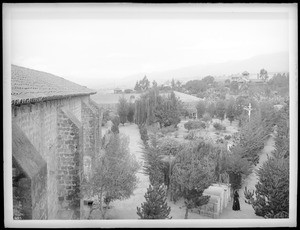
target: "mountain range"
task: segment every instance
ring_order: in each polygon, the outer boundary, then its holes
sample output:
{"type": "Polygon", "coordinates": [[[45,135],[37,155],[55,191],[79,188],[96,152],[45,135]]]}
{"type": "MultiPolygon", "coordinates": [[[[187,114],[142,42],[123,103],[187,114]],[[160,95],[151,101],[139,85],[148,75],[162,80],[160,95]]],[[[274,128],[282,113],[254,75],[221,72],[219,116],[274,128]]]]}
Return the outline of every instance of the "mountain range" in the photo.
{"type": "Polygon", "coordinates": [[[106,84],[106,88],[118,87],[122,89],[129,88],[134,88],[136,81],[140,80],[146,75],[151,83],[154,79],[158,84],[162,84],[169,80],[173,78],[180,81],[184,83],[190,80],[199,79],[209,75],[214,76],[216,80],[223,80],[227,78],[231,75],[241,73],[244,71],[254,74],[259,73],[262,68],[266,69],[269,73],[280,72],[289,72],[289,56],[288,52],[278,52],[280,53],[266,54],[260,55],[252,57],[247,59],[235,61],[231,61],[206,65],[196,65],[184,67],[166,71],[157,71],[146,73],[140,73],[125,77],[121,79],[116,83],[106,84]]]}

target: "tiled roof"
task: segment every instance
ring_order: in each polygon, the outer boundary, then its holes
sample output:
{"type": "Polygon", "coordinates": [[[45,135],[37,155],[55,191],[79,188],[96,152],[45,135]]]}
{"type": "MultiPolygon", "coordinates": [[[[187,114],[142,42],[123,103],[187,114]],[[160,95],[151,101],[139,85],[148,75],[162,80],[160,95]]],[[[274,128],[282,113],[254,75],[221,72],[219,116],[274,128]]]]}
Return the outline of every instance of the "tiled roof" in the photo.
{"type": "Polygon", "coordinates": [[[60,77],[48,73],[35,70],[14,65],[11,65],[11,95],[12,99],[11,103],[14,105],[51,100],[65,98],[65,97],[85,95],[95,94],[97,92],[60,77]]]}

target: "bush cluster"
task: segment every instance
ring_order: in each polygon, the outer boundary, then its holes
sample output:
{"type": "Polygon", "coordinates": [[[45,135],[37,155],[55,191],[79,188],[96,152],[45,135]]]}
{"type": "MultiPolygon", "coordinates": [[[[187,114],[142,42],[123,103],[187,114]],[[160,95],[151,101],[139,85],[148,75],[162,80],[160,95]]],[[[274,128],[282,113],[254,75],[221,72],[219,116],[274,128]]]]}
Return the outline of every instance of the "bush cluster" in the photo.
{"type": "Polygon", "coordinates": [[[226,127],[223,125],[217,122],[216,121],[213,125],[213,127],[217,130],[226,130],[226,127]]]}
{"type": "Polygon", "coordinates": [[[190,130],[188,134],[183,137],[188,140],[203,139],[200,135],[199,129],[194,129],[196,130],[190,130]]]}
{"type": "Polygon", "coordinates": [[[188,130],[197,129],[202,129],[200,128],[205,129],[206,127],[206,126],[205,122],[201,121],[193,121],[191,120],[189,121],[184,124],[184,128],[188,130]]]}
{"type": "Polygon", "coordinates": [[[178,129],[179,128],[175,128],[172,124],[171,126],[163,127],[160,129],[161,133],[165,135],[166,134],[177,131],[178,129]]]}
{"type": "Polygon", "coordinates": [[[225,135],[224,139],[226,140],[230,140],[231,139],[231,135],[225,135]]]}

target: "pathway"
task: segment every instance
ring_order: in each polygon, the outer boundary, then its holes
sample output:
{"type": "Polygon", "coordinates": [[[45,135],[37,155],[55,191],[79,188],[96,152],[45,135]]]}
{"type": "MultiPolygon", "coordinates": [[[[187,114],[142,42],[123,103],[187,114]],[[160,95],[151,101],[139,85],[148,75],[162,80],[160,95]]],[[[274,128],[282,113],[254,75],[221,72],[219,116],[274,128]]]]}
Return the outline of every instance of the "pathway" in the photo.
{"type": "MultiPolygon", "coordinates": [[[[253,207],[245,202],[244,195],[244,190],[247,185],[247,189],[254,190],[255,188],[255,184],[257,184],[258,180],[258,179],[254,169],[253,171],[244,181],[242,187],[239,191],[240,198],[239,199],[240,203],[241,211],[233,211],[232,208],[232,200],[228,205],[223,211],[219,218],[222,219],[262,219],[264,218],[256,215],[255,215],[253,207]]],[[[274,149],[274,139],[272,135],[266,142],[264,147],[260,156],[259,164],[256,165],[255,169],[257,169],[261,167],[263,163],[267,160],[267,156],[271,154],[271,153],[274,149]]]]}

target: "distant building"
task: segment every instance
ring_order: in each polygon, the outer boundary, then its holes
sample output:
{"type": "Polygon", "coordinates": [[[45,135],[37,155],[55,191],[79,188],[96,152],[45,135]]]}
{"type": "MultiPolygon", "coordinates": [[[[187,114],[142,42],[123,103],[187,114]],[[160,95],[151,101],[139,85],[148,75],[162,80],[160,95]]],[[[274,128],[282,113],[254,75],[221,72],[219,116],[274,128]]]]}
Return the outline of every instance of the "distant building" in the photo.
{"type": "Polygon", "coordinates": [[[133,90],[131,89],[126,89],[125,88],[124,93],[128,94],[129,93],[133,93],[133,90]]]}
{"type": "Polygon", "coordinates": [[[115,94],[118,94],[122,93],[122,89],[118,88],[115,88],[114,91],[115,94]]]}
{"type": "Polygon", "coordinates": [[[93,164],[95,155],[100,149],[101,126],[102,112],[97,103],[90,99],[90,95],[95,94],[96,92],[60,77],[47,73],[18,66],[11,65],[11,99],[12,121],[12,149],[13,193],[14,218],[39,220],[44,219],[79,219],[83,210],[80,180],[89,173],[88,169],[95,166],[93,164]]]}

